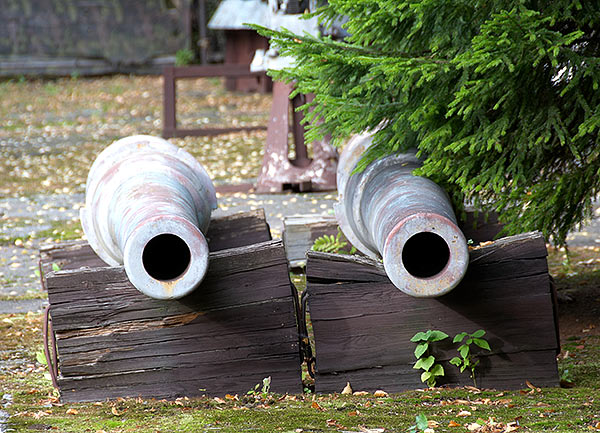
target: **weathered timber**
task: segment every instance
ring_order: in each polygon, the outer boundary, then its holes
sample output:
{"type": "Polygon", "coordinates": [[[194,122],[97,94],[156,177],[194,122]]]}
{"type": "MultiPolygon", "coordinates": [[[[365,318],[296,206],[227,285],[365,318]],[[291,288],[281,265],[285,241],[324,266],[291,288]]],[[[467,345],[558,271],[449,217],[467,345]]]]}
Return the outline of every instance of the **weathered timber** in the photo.
{"type": "Polygon", "coordinates": [[[304,215],[297,215],[283,218],[283,240],[286,247],[286,252],[291,268],[303,266],[306,262],[306,252],[310,250],[315,240],[324,235],[331,235],[336,236],[338,232],[338,227],[337,222],[334,216],[304,215]]]}
{"type": "MultiPolygon", "coordinates": [[[[206,235],[210,252],[218,251],[271,240],[270,230],[265,217],[263,208],[252,211],[242,212],[227,216],[212,218],[206,235]]],[[[71,241],[42,247],[40,251],[43,271],[48,274],[52,269],[52,264],[56,264],[61,270],[78,269],[82,267],[102,267],[107,266],[94,252],[86,241],[71,241]]]]}
{"type": "Polygon", "coordinates": [[[53,326],[57,341],[60,373],[58,383],[63,401],[87,401],[123,397],[176,398],[182,396],[216,395],[228,393],[244,393],[268,376],[272,376],[272,390],[276,392],[301,392],[301,378],[296,315],[295,293],[291,285],[282,241],[268,241],[210,253],[208,273],[198,289],[179,300],[161,300],[147,297],[133,287],[122,267],[89,268],[64,270],[49,273],[46,278],[53,326]]]}
{"type": "Polygon", "coordinates": [[[467,373],[460,374],[448,361],[458,354],[450,339],[458,333],[484,329],[492,352],[479,351],[481,363],[477,368],[477,385],[488,388],[520,388],[528,380],[538,386],[558,386],[556,355],[559,347],[553,296],[548,275],[545,242],[540,233],[529,233],[502,239],[471,251],[468,271],[465,277],[453,291],[438,298],[425,299],[410,297],[394,287],[387,277],[381,263],[364,257],[327,254],[309,251],[307,266],[308,304],[314,331],[316,358],[316,392],[340,392],[348,380],[355,389],[397,391],[425,386],[420,380],[420,371],[413,369],[415,344],[409,341],[415,333],[429,329],[439,329],[452,337],[434,346],[435,358],[442,361],[446,374],[437,384],[460,385],[474,384],[467,373]]]}
{"type": "MultiPolygon", "coordinates": [[[[301,215],[283,218],[284,231],[283,236],[289,263],[293,267],[303,266],[306,262],[306,252],[310,249],[317,238],[324,235],[337,235],[339,228],[335,216],[301,215]]],[[[486,219],[483,214],[467,210],[464,220],[459,221],[459,226],[467,239],[471,239],[475,245],[487,241],[493,240],[500,232],[503,226],[498,222],[497,215],[492,214],[486,219]]]]}
{"type": "Polygon", "coordinates": [[[176,301],[165,301],[149,298],[131,286],[123,267],[107,267],[84,241],[43,248],[42,253],[53,326],[58,345],[60,374],[58,383],[63,401],[88,401],[131,396],[162,398],[245,392],[268,376],[272,376],[272,390],[280,392],[301,392],[300,363],[296,322],[297,298],[290,280],[282,241],[272,241],[263,209],[212,219],[207,235],[210,250],[209,270],[200,287],[189,295],[176,301]],[[52,263],[59,264],[61,271],[49,272],[52,263]]]}

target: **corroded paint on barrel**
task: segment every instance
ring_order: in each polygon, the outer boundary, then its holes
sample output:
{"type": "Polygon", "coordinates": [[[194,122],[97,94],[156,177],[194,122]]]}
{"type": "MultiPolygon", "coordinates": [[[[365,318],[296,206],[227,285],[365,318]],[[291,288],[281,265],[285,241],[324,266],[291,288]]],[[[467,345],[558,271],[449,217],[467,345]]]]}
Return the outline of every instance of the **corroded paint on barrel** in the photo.
{"type": "Polygon", "coordinates": [[[113,266],[124,265],[129,279],[136,288],[149,296],[159,299],[174,299],[182,297],[194,290],[204,278],[208,265],[208,247],[204,234],[208,228],[211,212],[217,205],[215,189],[206,171],[190,154],[161,138],[143,135],[137,135],[118,140],[103,151],[94,162],[89,172],[86,187],[86,205],[81,210],[82,226],[92,248],[106,263],[113,266]]]}
{"type": "Polygon", "coordinates": [[[372,144],[372,134],[366,133],[354,137],[346,146],[341,156],[337,174],[338,192],[338,203],[335,207],[336,217],[343,232],[348,239],[359,251],[374,258],[381,257],[387,274],[394,285],[407,294],[417,297],[435,297],[450,292],[460,281],[466,272],[469,256],[465,237],[457,226],[456,219],[449,199],[445,191],[431,180],[412,175],[413,170],[420,166],[420,162],[413,153],[391,155],[375,161],[360,173],[352,174],[359,160],[372,144]]]}

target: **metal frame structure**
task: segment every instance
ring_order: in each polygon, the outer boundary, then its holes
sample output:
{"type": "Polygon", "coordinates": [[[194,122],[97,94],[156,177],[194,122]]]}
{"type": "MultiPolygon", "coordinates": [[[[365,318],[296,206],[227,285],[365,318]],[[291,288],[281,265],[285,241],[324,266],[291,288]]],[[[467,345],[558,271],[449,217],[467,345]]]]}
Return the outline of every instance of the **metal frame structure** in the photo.
{"type": "Polygon", "coordinates": [[[190,136],[211,136],[241,131],[264,130],[268,128],[264,125],[256,126],[218,128],[192,128],[186,129],[177,127],[176,112],[176,81],[179,79],[184,79],[214,77],[230,77],[234,78],[243,77],[254,77],[257,79],[267,76],[265,72],[250,72],[249,65],[245,65],[225,64],[227,65],[209,65],[177,67],[165,67],[163,71],[163,126],[162,137],[166,138],[190,136]]]}

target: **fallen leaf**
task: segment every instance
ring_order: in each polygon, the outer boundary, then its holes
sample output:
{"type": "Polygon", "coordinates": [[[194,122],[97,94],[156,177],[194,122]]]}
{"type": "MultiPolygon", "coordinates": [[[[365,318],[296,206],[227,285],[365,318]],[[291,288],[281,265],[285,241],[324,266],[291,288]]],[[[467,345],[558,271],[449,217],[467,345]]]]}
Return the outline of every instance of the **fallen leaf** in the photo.
{"type": "Polygon", "coordinates": [[[225,397],[225,399],[239,401],[238,395],[236,394],[237,395],[226,394],[225,397]]]}
{"type": "Polygon", "coordinates": [[[541,392],[541,389],[535,386],[530,382],[527,379],[526,381],[526,385],[533,391],[541,392]]]}
{"type": "Polygon", "coordinates": [[[123,412],[119,412],[116,407],[113,406],[111,409],[111,413],[116,416],[118,416],[122,415],[123,412]]]}
{"type": "Polygon", "coordinates": [[[384,397],[388,397],[388,393],[382,390],[376,390],[373,395],[374,395],[374,397],[382,398],[384,397]]]}
{"type": "Polygon", "coordinates": [[[462,425],[458,423],[452,420],[451,420],[448,425],[448,427],[458,427],[462,425]]]}
{"type": "Polygon", "coordinates": [[[357,396],[364,396],[370,394],[366,391],[357,391],[352,393],[354,394],[352,395],[357,396]]]}
{"type": "Polygon", "coordinates": [[[517,430],[521,427],[515,422],[510,422],[512,423],[508,423],[503,433],[509,433],[517,430]]]}
{"type": "Polygon", "coordinates": [[[344,388],[341,393],[342,394],[344,395],[348,394],[352,394],[353,392],[352,388],[349,381],[346,385],[344,388]]]}
{"type": "Polygon", "coordinates": [[[479,429],[481,429],[482,426],[480,424],[476,423],[469,423],[471,424],[467,424],[466,426],[469,431],[475,431],[479,429]]]}
{"type": "Polygon", "coordinates": [[[345,429],[345,428],[342,424],[338,423],[335,419],[328,419],[326,422],[328,427],[334,427],[339,430],[345,429]]]}
{"type": "Polygon", "coordinates": [[[66,414],[71,415],[77,415],[79,413],[76,409],[70,408],[68,410],[67,408],[66,414]]]}
{"type": "Polygon", "coordinates": [[[311,405],[311,407],[315,409],[320,411],[324,411],[324,409],[315,401],[313,401],[311,405]]]}
{"type": "Polygon", "coordinates": [[[214,401],[215,401],[220,404],[224,404],[227,402],[221,398],[217,397],[214,397],[214,401]]]}
{"type": "Polygon", "coordinates": [[[463,417],[470,416],[471,414],[471,412],[464,410],[460,411],[457,415],[459,417],[463,417]]]}
{"type": "Polygon", "coordinates": [[[481,390],[478,388],[472,386],[468,386],[463,387],[467,390],[474,393],[481,393],[481,390]]]}

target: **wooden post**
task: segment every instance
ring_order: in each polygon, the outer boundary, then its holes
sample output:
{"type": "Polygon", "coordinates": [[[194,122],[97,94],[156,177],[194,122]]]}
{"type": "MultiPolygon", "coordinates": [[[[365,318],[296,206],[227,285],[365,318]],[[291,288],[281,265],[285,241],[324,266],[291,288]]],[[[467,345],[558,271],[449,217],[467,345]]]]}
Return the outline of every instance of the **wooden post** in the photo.
{"type": "Polygon", "coordinates": [[[208,64],[208,43],[207,32],[206,9],[206,0],[199,0],[198,7],[198,14],[199,36],[200,60],[202,65],[208,64]]]}
{"type": "Polygon", "coordinates": [[[176,85],[173,67],[165,67],[163,71],[163,137],[168,138],[172,137],[174,132],[176,129],[176,85]]]}

